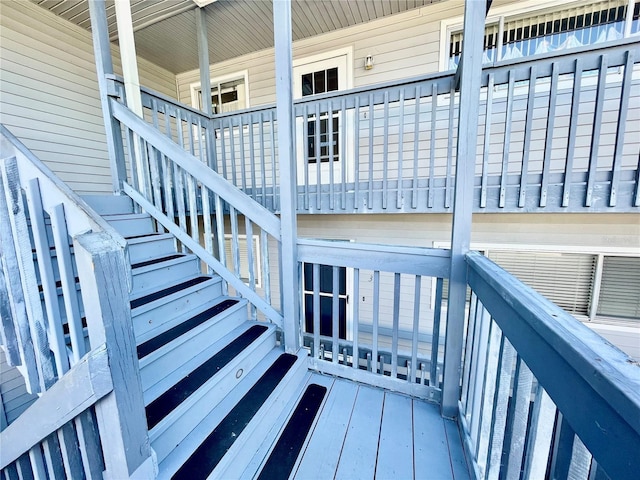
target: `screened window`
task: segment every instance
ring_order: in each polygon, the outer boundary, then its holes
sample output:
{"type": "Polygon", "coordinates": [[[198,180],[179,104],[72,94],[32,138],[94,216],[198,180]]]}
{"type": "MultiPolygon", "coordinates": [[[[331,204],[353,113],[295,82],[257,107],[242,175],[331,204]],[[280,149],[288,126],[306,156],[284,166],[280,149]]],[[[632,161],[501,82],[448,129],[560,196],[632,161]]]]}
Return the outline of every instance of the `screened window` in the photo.
{"type": "Polygon", "coordinates": [[[605,257],[603,261],[602,276],[602,281],[599,296],[597,314],[602,316],[640,319],[640,258],[620,257],[605,257]]]}
{"type": "MultiPolygon", "coordinates": [[[[635,3],[632,12],[627,12],[629,3],[625,0],[609,0],[562,8],[556,8],[532,15],[515,15],[502,17],[501,22],[491,24],[486,27],[484,41],[484,62],[488,63],[498,60],[505,60],[604,42],[622,38],[625,34],[625,25],[629,23],[629,35],[640,34],[640,2],[635,3]]],[[[457,68],[462,48],[462,33],[459,29],[451,34],[449,49],[449,69],[457,68]]]]}

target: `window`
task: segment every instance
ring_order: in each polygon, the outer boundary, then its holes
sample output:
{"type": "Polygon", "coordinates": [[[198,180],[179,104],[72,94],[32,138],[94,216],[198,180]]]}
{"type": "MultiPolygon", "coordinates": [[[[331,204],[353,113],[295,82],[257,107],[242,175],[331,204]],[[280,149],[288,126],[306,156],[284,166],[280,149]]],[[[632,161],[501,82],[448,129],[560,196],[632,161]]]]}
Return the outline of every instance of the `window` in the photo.
{"type": "MultiPolygon", "coordinates": [[[[339,112],[335,111],[332,115],[330,120],[328,114],[321,115],[319,123],[319,132],[316,132],[317,128],[317,123],[313,114],[308,117],[307,131],[308,135],[307,147],[308,163],[312,164],[317,163],[316,148],[318,148],[320,162],[328,162],[332,159],[339,162],[339,120],[338,116],[339,112]],[[331,132],[329,132],[329,121],[331,121],[331,132]],[[329,156],[332,152],[333,157],[329,156]]],[[[334,67],[304,74],[301,77],[301,96],[304,97],[338,90],[338,68],[334,67]]]]}
{"type": "MultiPolygon", "coordinates": [[[[632,12],[627,12],[629,2],[625,0],[608,0],[548,9],[534,13],[502,15],[497,17],[490,15],[485,31],[484,44],[484,62],[489,63],[500,60],[511,59],[581,46],[595,44],[622,38],[626,35],[634,35],[640,33],[640,2],[635,3],[632,12]]],[[[458,27],[450,30],[446,69],[456,68],[460,58],[462,47],[462,30],[458,27]]]]}
{"type": "MultiPolygon", "coordinates": [[[[247,242],[247,236],[243,234],[237,234],[240,263],[239,269],[241,280],[249,285],[250,277],[248,255],[248,244],[251,243],[253,255],[253,266],[256,284],[256,288],[261,288],[261,284],[262,266],[260,252],[260,239],[259,235],[252,235],[253,242],[247,242]]],[[[233,259],[232,242],[233,236],[230,234],[225,234],[225,254],[227,269],[234,271],[232,263],[233,259]]]]}
{"type": "MultiPolygon", "coordinates": [[[[247,82],[247,72],[242,72],[211,80],[211,103],[212,113],[216,114],[229,112],[249,108],[247,82]]],[[[192,93],[192,105],[197,108],[203,111],[203,98],[200,83],[195,83],[191,85],[192,93]]]]}
{"type": "MultiPolygon", "coordinates": [[[[338,267],[338,285],[334,287],[333,278],[333,266],[319,265],[319,273],[318,284],[320,311],[319,315],[320,325],[320,335],[329,337],[333,336],[333,291],[337,286],[338,292],[338,338],[347,339],[347,303],[348,299],[347,290],[347,273],[345,267],[338,267]]],[[[303,269],[303,303],[306,333],[314,333],[314,309],[313,300],[314,288],[313,265],[305,263],[303,269]]]]}
{"type": "Polygon", "coordinates": [[[603,257],[602,277],[597,308],[597,314],[601,316],[640,319],[640,258],[618,257],[603,257]]]}

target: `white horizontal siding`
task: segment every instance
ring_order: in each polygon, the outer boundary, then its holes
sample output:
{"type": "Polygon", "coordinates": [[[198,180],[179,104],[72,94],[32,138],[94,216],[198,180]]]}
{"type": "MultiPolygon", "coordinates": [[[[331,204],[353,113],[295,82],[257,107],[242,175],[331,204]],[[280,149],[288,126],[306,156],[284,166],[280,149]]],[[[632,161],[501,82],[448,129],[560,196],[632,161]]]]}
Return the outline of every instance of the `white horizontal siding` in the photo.
{"type": "MultiPolygon", "coordinates": [[[[29,2],[2,2],[0,20],[0,77],[0,121],[72,188],[80,194],[111,193],[111,178],[93,54],[92,38],[90,33],[29,2]]],[[[139,58],[140,77],[143,84],[170,96],[175,96],[175,77],[169,72],[139,58]]],[[[115,69],[119,70],[118,48],[113,46],[115,69]]]]}
{"type": "Polygon", "coordinates": [[[6,361],[4,350],[0,347],[0,398],[6,420],[10,424],[23,412],[37,399],[37,395],[27,393],[24,380],[22,376],[17,369],[8,365],[6,361]]]}

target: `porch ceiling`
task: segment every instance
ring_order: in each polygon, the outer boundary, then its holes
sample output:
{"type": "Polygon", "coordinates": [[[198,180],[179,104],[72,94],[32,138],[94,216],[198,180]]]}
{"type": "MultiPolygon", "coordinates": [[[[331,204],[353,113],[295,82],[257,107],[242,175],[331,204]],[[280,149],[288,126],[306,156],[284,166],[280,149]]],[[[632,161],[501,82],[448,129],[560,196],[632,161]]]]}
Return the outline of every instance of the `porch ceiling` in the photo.
{"type": "MultiPolygon", "coordinates": [[[[194,0],[131,0],[131,4],[137,52],[142,57],[174,73],[178,73],[198,68],[198,60],[194,10],[197,6],[194,0]]],[[[273,46],[272,0],[218,0],[206,6],[210,61],[215,63],[273,46]]],[[[293,40],[299,40],[434,3],[438,0],[293,0],[292,10],[293,28],[293,40]]],[[[86,29],[90,29],[90,24],[87,0],[30,0],[33,2],[86,29]]],[[[107,15],[112,40],[117,40],[114,0],[107,0],[107,15]]]]}

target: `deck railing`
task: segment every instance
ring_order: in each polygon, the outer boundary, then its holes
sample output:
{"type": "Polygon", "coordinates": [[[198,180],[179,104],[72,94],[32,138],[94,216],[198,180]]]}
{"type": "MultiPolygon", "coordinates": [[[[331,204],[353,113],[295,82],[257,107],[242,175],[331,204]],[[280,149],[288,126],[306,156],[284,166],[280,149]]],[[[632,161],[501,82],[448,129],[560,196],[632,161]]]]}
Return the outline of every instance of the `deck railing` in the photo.
{"type": "Polygon", "coordinates": [[[300,266],[301,296],[301,329],[304,345],[310,349],[311,369],[415,395],[439,402],[442,376],[444,321],[442,313],[443,278],[449,277],[449,250],[377,245],[299,239],[298,244],[298,259],[300,266]]]}
{"type": "MultiPolygon", "coordinates": [[[[640,45],[633,38],[608,44],[502,62],[483,68],[474,205],[475,212],[527,211],[568,212],[595,211],[629,211],[640,206],[639,174],[640,102],[636,64],[640,61],[640,45]]],[[[439,73],[408,80],[309,97],[295,102],[298,185],[297,208],[299,212],[350,213],[361,211],[386,212],[447,212],[452,206],[458,102],[453,73],[439,73]]],[[[142,90],[147,119],[184,148],[271,211],[279,211],[279,176],[277,167],[275,106],[260,107],[210,116],[147,90],[142,90]],[[166,110],[172,114],[159,120],[166,110]]]]}
{"type": "Polygon", "coordinates": [[[138,469],[153,472],[128,302],[130,272],[125,264],[126,242],[103,219],[98,216],[10,133],[5,127],[0,125],[1,154],[0,167],[0,306],[2,341],[9,365],[16,366],[24,376],[28,391],[40,395],[33,405],[0,434],[0,469],[7,478],[65,478],[102,478],[103,471],[112,478],[125,478],[138,469]]]}
{"type": "Polygon", "coordinates": [[[462,391],[459,405],[461,426],[467,452],[475,471],[476,478],[605,478],[636,479],[640,465],[640,367],[625,355],[578,321],[478,253],[468,254],[469,282],[472,292],[463,367],[462,391]]]}

